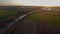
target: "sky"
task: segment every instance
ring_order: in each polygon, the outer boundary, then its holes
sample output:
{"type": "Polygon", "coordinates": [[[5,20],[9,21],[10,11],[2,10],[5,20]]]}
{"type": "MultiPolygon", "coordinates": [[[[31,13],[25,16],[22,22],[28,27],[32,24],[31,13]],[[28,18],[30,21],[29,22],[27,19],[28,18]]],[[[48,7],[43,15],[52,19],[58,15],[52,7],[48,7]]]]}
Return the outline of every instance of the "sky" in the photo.
{"type": "Polygon", "coordinates": [[[7,5],[5,6],[12,5],[20,5],[33,6],[60,6],[59,2],[60,4],[60,0],[0,0],[0,6],[4,6],[7,5]]]}

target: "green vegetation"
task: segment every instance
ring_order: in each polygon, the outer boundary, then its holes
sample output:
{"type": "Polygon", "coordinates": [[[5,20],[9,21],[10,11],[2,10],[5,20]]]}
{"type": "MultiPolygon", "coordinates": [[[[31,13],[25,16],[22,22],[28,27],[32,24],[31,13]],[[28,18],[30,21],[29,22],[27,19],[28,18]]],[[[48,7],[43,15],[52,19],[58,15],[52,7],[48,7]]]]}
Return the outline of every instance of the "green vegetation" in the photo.
{"type": "Polygon", "coordinates": [[[56,25],[60,25],[60,12],[54,11],[40,11],[40,12],[33,14],[27,17],[29,18],[29,19],[41,21],[45,22],[56,25]]]}
{"type": "Polygon", "coordinates": [[[14,10],[0,10],[0,22],[2,22],[2,21],[10,16],[15,16],[16,15],[16,11],[14,10]]]}

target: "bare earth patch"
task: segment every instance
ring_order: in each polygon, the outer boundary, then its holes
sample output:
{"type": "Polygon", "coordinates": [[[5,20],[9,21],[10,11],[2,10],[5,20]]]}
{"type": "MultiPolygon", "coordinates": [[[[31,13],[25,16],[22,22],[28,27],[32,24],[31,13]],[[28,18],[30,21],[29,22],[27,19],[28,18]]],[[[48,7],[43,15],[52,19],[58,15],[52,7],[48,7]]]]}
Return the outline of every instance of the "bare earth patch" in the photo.
{"type": "Polygon", "coordinates": [[[34,21],[29,19],[26,19],[22,22],[24,23],[12,32],[14,34],[60,34],[60,26],[57,26],[50,24],[47,23],[34,21]]]}

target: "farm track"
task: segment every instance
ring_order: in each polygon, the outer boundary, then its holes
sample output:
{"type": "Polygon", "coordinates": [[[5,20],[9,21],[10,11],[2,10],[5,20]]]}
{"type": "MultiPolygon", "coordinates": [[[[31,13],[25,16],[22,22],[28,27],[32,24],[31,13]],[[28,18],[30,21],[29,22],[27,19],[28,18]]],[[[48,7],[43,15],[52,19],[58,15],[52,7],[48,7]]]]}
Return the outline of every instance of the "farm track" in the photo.
{"type": "Polygon", "coordinates": [[[3,29],[0,30],[4,33],[8,30],[15,24],[19,21],[20,21],[24,18],[30,14],[37,12],[34,10],[35,11],[28,12],[28,13],[18,17],[15,21],[13,21],[9,22],[7,26],[3,29]]]}

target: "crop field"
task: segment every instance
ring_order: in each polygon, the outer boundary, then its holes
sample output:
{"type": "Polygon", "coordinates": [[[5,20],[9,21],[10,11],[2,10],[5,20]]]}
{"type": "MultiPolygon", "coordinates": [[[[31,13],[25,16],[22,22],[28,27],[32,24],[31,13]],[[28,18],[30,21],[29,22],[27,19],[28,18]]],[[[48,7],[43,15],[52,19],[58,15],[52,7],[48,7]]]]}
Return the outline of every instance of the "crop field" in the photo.
{"type": "Polygon", "coordinates": [[[14,10],[0,10],[0,22],[4,21],[5,19],[11,16],[15,16],[16,15],[16,11],[14,10]]]}
{"type": "Polygon", "coordinates": [[[32,14],[33,15],[28,16],[28,19],[37,20],[38,21],[42,21],[48,23],[55,25],[60,25],[60,12],[56,11],[40,11],[40,12],[32,14]]]}

